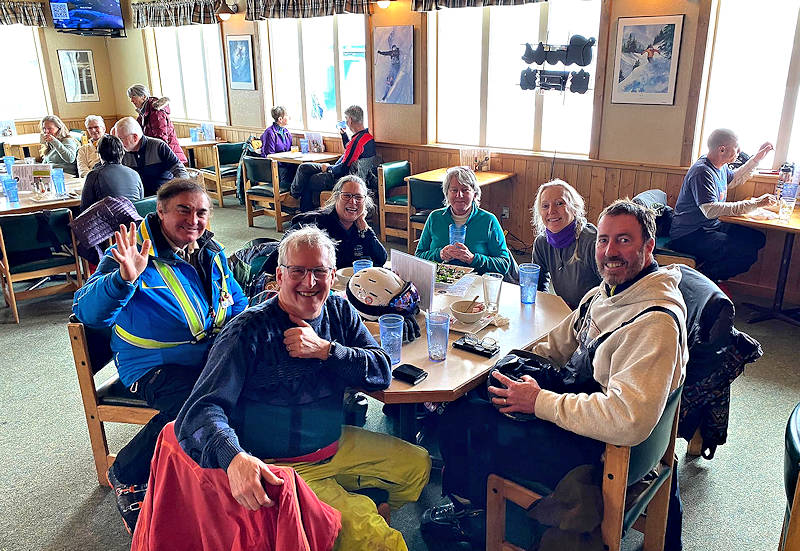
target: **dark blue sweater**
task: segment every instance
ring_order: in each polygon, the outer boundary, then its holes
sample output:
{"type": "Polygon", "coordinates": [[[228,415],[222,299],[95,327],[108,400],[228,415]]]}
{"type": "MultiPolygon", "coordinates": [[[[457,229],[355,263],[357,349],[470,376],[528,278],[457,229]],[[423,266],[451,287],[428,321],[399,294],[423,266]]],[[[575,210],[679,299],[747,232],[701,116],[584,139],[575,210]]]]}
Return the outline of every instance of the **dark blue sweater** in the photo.
{"type": "Polygon", "coordinates": [[[338,440],[341,434],[343,394],[346,386],[372,390],[387,388],[391,380],[389,359],[364,326],[354,309],[341,297],[329,296],[320,316],[308,322],[320,337],[335,343],[331,350],[331,357],[326,361],[290,358],[283,343],[283,331],[294,326],[275,298],[243,312],[228,324],[218,336],[210,352],[206,366],[176,420],[175,430],[181,447],[203,468],[225,468],[241,450],[262,459],[295,457],[316,451],[338,440]]]}

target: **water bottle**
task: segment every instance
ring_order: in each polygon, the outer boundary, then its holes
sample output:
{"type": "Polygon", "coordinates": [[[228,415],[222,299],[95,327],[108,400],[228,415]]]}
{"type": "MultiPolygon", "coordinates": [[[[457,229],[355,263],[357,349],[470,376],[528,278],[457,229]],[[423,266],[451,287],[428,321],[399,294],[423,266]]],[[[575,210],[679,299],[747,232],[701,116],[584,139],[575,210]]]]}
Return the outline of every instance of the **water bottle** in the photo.
{"type": "Polygon", "coordinates": [[[791,183],[794,170],[794,164],[786,162],[780,167],[778,181],[775,188],[775,193],[776,199],[780,200],[783,193],[784,186],[791,183]]]}

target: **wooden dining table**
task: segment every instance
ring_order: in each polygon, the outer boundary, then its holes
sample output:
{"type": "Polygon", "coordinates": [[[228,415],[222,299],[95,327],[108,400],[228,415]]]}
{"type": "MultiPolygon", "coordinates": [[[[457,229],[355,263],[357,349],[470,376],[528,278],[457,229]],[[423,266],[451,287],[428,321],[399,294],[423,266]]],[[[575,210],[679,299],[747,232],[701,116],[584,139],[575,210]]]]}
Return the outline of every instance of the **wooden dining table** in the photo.
{"type": "MultiPolygon", "coordinates": [[[[420,337],[402,347],[401,363],[407,363],[425,370],[428,374],[427,378],[418,384],[413,385],[393,379],[388,389],[367,393],[372,397],[387,404],[413,404],[427,402],[451,402],[484,383],[492,366],[512,349],[525,349],[549,331],[570,314],[570,309],[560,296],[538,291],[535,304],[522,304],[520,300],[520,286],[503,281],[499,304],[499,314],[509,320],[508,325],[500,327],[489,325],[477,333],[479,338],[489,337],[496,340],[500,349],[495,356],[488,358],[463,350],[451,347],[453,343],[464,335],[451,329],[446,360],[438,361],[429,360],[424,316],[420,315],[418,320],[422,333],[420,337]]],[[[453,302],[476,296],[483,296],[482,279],[477,276],[463,297],[437,293],[433,300],[433,310],[449,311],[449,305],[453,302]]],[[[400,432],[403,438],[412,441],[416,432],[416,425],[413,407],[400,408],[400,432]]]]}
{"type": "Polygon", "coordinates": [[[41,133],[30,133],[26,134],[21,134],[10,136],[0,137],[0,142],[4,143],[5,154],[14,156],[18,159],[22,159],[26,157],[32,157],[37,155],[36,151],[33,153],[29,149],[34,148],[38,149],[41,144],[41,133]]]}
{"type": "MultiPolygon", "coordinates": [[[[286,152],[269,154],[267,158],[274,161],[299,165],[306,162],[321,163],[335,163],[341,155],[337,153],[310,153],[305,153],[290,151],[286,152]]],[[[271,166],[273,182],[279,182],[278,162],[272,162],[271,166]]]]}
{"type": "Polygon", "coordinates": [[[34,200],[32,191],[18,191],[19,198],[18,202],[9,202],[5,194],[0,195],[0,215],[19,214],[61,208],[67,208],[80,206],[81,200],[81,192],[85,179],[77,177],[71,177],[67,176],[65,180],[68,196],[64,198],[54,199],[34,200]]]}
{"type": "MultiPolygon", "coordinates": [[[[515,172],[491,171],[479,171],[475,173],[479,187],[487,186],[492,184],[510,180],[514,177],[515,172]]],[[[439,183],[443,183],[446,173],[449,168],[440,168],[416,174],[411,175],[405,178],[406,182],[410,179],[421,180],[426,182],[439,183]]]]}
{"type": "Polygon", "coordinates": [[[195,150],[207,148],[211,148],[220,143],[225,143],[225,140],[204,140],[194,141],[189,137],[185,137],[177,139],[180,146],[187,154],[187,158],[190,168],[196,168],[195,150]]]}
{"type": "Polygon", "coordinates": [[[757,313],[749,319],[747,323],[755,323],[772,319],[779,319],[793,325],[800,326],[800,308],[788,309],[783,309],[783,303],[785,291],[792,254],[795,235],[800,233],[800,209],[795,208],[788,222],[777,219],[765,220],[759,220],[745,216],[720,216],[721,221],[754,228],[761,230],[775,230],[785,233],[784,243],[773,302],[770,308],[750,303],[743,303],[757,313]]]}

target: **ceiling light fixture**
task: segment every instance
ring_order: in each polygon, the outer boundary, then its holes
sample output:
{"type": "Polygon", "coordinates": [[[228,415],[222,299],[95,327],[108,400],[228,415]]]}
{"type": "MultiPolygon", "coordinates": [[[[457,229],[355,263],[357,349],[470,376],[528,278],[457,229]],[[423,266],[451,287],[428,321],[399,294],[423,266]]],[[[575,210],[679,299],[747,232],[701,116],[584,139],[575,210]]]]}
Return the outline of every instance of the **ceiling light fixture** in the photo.
{"type": "Polygon", "coordinates": [[[380,8],[385,9],[389,7],[390,5],[390,0],[378,0],[376,5],[380,8]]]}
{"type": "Polygon", "coordinates": [[[223,22],[228,20],[233,14],[237,13],[238,9],[238,5],[236,3],[230,4],[223,0],[220,6],[216,12],[216,14],[219,18],[223,22]]]}

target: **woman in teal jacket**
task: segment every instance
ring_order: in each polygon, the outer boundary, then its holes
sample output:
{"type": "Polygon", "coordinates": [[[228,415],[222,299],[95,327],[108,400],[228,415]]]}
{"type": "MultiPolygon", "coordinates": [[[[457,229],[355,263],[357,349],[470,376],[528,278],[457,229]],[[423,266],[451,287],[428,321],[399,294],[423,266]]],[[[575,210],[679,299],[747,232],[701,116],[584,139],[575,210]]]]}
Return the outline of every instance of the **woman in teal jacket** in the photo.
{"type": "Polygon", "coordinates": [[[452,167],[446,173],[442,187],[446,206],[431,213],[426,222],[415,255],[428,260],[463,266],[470,266],[479,274],[491,272],[505,275],[509,270],[511,259],[500,223],[493,214],[479,208],[481,192],[475,175],[468,167],[452,167]],[[450,244],[449,227],[452,223],[461,226],[467,225],[464,243],[450,244]]]}
{"type": "Polygon", "coordinates": [[[60,118],[54,115],[47,115],[42,118],[40,124],[42,139],[42,145],[40,152],[42,163],[52,163],[53,168],[62,168],[66,174],[78,176],[76,158],[80,143],[70,133],[66,126],[60,118]]]}

